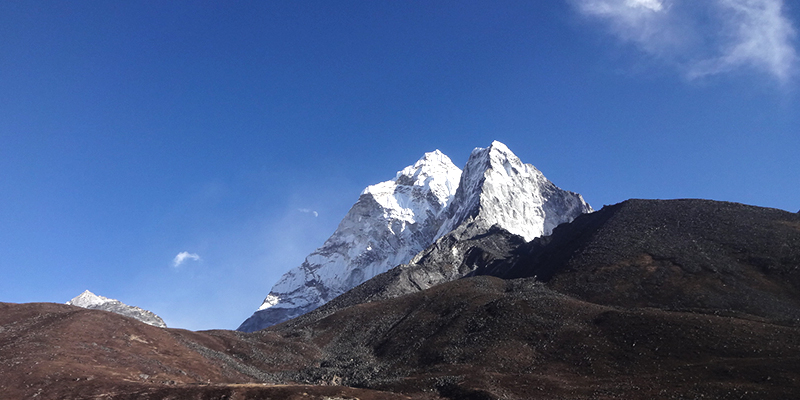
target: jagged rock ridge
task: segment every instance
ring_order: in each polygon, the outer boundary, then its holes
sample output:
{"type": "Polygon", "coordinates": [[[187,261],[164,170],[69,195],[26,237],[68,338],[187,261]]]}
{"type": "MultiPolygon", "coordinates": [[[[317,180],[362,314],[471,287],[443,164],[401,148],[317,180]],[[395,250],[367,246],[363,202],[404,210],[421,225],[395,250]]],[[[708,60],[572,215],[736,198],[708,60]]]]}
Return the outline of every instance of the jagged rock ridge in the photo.
{"type": "Polygon", "coordinates": [[[131,306],[116,300],[97,295],[87,290],[69,301],[65,304],[90,309],[97,309],[112,312],[135,319],[150,325],[162,328],[166,328],[167,326],[161,317],[152,312],[135,306],[131,306]]]}
{"type": "MultiPolygon", "coordinates": [[[[487,148],[475,148],[462,172],[440,151],[428,153],[416,163],[398,172],[395,179],[368,187],[340,224],[337,230],[322,247],[307,257],[304,263],[284,275],[267,296],[259,310],[238,328],[243,331],[255,331],[296,317],[313,310],[361,283],[396,266],[410,262],[438,240],[450,236],[438,247],[452,249],[454,259],[462,260],[464,254],[458,254],[454,243],[487,232],[493,225],[528,240],[551,232],[554,227],[592,210],[579,194],[562,190],[549,181],[533,165],[525,164],[502,143],[495,141],[487,148]]],[[[462,276],[470,270],[456,268],[429,279],[429,286],[462,276]]]]}

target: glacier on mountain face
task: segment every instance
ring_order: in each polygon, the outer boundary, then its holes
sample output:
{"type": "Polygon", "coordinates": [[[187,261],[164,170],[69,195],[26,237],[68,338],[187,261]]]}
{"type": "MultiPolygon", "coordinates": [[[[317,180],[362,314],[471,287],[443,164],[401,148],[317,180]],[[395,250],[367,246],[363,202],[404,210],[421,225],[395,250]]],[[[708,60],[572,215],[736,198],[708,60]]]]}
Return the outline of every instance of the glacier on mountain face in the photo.
{"type": "Polygon", "coordinates": [[[395,179],[367,187],[331,237],[299,266],[286,273],[272,289],[258,310],[237,329],[243,331],[255,331],[307,313],[366,280],[412,259],[441,237],[448,234],[465,239],[487,231],[495,225],[528,240],[551,233],[554,227],[592,209],[579,194],[559,189],[530,164],[525,164],[502,143],[495,141],[487,148],[475,148],[462,172],[440,151],[428,152],[416,163],[398,172],[395,179]]]}
{"type": "Polygon", "coordinates": [[[471,231],[486,231],[493,225],[497,225],[514,234],[519,235],[529,241],[537,237],[550,235],[555,227],[563,223],[571,221],[580,214],[594,211],[580,194],[562,190],[551,182],[533,165],[525,164],[502,143],[495,141],[487,148],[476,148],[472,153],[464,169],[456,196],[445,214],[445,219],[436,236],[438,238],[462,226],[471,226],[471,231]]]}
{"type": "Polygon", "coordinates": [[[368,279],[397,265],[406,262],[432,242],[440,224],[440,218],[456,191],[461,172],[446,155],[437,150],[426,154],[414,164],[399,171],[394,179],[367,187],[341,222],[332,236],[318,249],[309,255],[302,264],[286,273],[272,289],[257,312],[240,326],[238,330],[253,331],[293,318],[314,309],[368,279]]]}
{"type": "Polygon", "coordinates": [[[128,305],[117,300],[108,298],[94,294],[86,289],[84,292],[64,304],[66,304],[88,309],[97,309],[116,313],[128,317],[133,318],[150,325],[162,328],[168,327],[159,316],[147,310],[142,309],[138,307],[128,305]]]}

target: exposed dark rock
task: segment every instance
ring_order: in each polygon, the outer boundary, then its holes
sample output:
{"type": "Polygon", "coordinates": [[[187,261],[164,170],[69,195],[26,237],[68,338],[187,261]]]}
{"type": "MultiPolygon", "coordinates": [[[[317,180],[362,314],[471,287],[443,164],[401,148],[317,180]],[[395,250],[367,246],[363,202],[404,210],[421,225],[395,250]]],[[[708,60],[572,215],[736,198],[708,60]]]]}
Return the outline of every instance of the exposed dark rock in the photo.
{"type": "Polygon", "coordinates": [[[384,398],[441,399],[619,399],[704,398],[735,399],[796,398],[800,390],[800,278],[800,214],[736,204],[697,200],[651,201],[631,200],[576,219],[555,229],[554,235],[527,243],[499,228],[465,241],[443,239],[409,264],[381,275],[306,316],[254,333],[226,331],[194,332],[156,328],[117,315],[54,304],[0,304],[0,393],[9,398],[215,399],[384,398]],[[473,271],[478,275],[446,281],[473,271]]]}
{"type": "Polygon", "coordinates": [[[434,390],[446,397],[456,392],[487,398],[596,398],[600,393],[609,398],[726,398],[747,392],[751,398],[789,396],[800,389],[800,328],[758,320],[647,308],[624,309],[585,302],[557,292],[532,279],[502,280],[492,277],[474,277],[446,283],[421,292],[351,307],[304,326],[275,326],[275,333],[318,345],[322,352],[319,362],[286,379],[312,383],[339,377],[343,384],[384,390],[408,392],[434,390]]]}
{"type": "Polygon", "coordinates": [[[676,310],[692,308],[716,313],[727,312],[745,313],[767,318],[788,321],[800,321],[800,216],[780,210],[756,207],[733,203],[698,200],[629,200],[580,217],[571,223],[559,226],[551,236],[535,240],[518,248],[514,256],[478,269],[474,273],[508,278],[531,277],[547,282],[551,288],[592,302],[628,307],[654,307],[676,310]]]}
{"type": "Polygon", "coordinates": [[[456,231],[441,238],[428,248],[419,254],[408,264],[398,266],[367,281],[312,312],[288,322],[289,326],[307,323],[324,317],[338,310],[363,303],[396,297],[406,294],[418,292],[462,277],[478,268],[495,261],[504,259],[510,256],[513,250],[525,242],[522,237],[512,234],[497,226],[491,227],[487,232],[482,229],[474,228],[469,224],[465,224],[456,231]],[[471,239],[461,240],[456,238],[465,236],[471,239]]]}

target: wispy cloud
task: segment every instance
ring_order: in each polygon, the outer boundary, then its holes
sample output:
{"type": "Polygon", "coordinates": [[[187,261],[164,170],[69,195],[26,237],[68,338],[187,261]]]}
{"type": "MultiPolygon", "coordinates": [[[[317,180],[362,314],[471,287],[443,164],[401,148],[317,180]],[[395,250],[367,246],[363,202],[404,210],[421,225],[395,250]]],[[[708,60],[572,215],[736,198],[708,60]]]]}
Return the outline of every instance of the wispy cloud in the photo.
{"type": "Polygon", "coordinates": [[[201,258],[198,254],[194,253],[189,253],[185,251],[176,255],[174,259],[173,260],[173,267],[177,267],[183,264],[187,259],[191,259],[192,260],[197,261],[201,260],[201,258]]]}
{"type": "Polygon", "coordinates": [[[646,52],[680,67],[687,77],[694,78],[731,72],[740,68],[749,68],[769,75],[781,82],[787,82],[795,73],[798,62],[798,55],[795,46],[796,31],[786,12],[783,0],[628,0],[570,0],[583,15],[604,21],[613,34],[624,41],[632,42],[646,52]]]}
{"type": "Polygon", "coordinates": [[[792,43],[796,33],[791,22],[783,13],[783,0],[718,0],[718,5],[721,10],[721,15],[726,16],[730,22],[726,28],[727,34],[731,39],[725,43],[720,56],[696,64],[690,73],[696,76],[700,76],[726,72],[740,66],[749,66],[764,70],[772,74],[782,82],[789,79],[797,62],[797,52],[792,43]]]}
{"type": "Polygon", "coordinates": [[[651,52],[658,52],[672,40],[664,36],[670,23],[667,8],[661,0],[573,0],[579,10],[585,15],[601,19],[607,23],[612,32],[624,40],[634,42],[651,52]]]}
{"type": "Polygon", "coordinates": [[[301,208],[297,210],[300,212],[314,215],[314,217],[318,217],[319,216],[318,212],[313,210],[304,208],[301,208]]]}

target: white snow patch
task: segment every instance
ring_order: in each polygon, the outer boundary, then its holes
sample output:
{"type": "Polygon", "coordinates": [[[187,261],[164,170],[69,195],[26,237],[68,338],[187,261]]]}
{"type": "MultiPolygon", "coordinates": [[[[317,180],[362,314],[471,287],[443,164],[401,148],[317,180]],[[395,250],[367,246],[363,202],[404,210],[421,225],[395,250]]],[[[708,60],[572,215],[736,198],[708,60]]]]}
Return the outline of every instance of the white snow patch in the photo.
{"type": "Polygon", "coordinates": [[[103,304],[112,302],[116,302],[117,300],[108,298],[101,296],[96,295],[88,290],[85,290],[84,292],[64,304],[71,305],[86,308],[93,306],[98,306],[103,304]]]}
{"type": "Polygon", "coordinates": [[[262,304],[258,309],[259,311],[262,310],[269,308],[276,305],[280,301],[279,297],[272,294],[269,294],[265,299],[262,304]]]}

